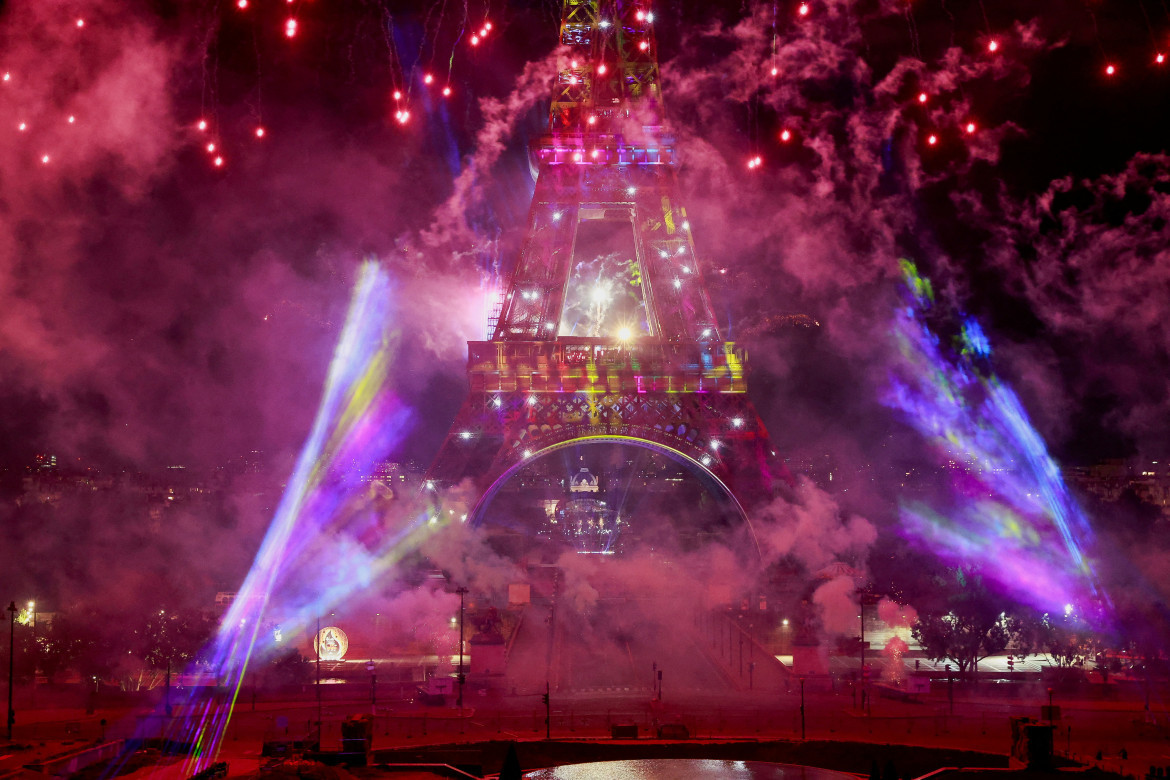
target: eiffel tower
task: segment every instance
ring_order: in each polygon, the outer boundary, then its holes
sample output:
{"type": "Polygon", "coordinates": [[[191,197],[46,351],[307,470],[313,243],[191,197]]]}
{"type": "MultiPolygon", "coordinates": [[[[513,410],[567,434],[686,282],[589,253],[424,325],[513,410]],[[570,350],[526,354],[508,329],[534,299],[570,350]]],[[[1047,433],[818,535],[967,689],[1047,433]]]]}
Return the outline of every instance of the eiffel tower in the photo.
{"type": "Polygon", "coordinates": [[[426,477],[426,489],[436,490],[470,479],[479,497],[471,516],[473,523],[506,480],[532,459],[580,442],[621,442],[653,448],[715,479],[741,510],[771,496],[773,452],[764,426],[747,394],[747,354],[743,348],[723,339],[710,303],[685,210],[677,195],[678,154],[663,119],[653,15],[648,0],[564,0],[560,36],[563,51],[553,89],[548,131],[530,149],[537,177],[526,237],[495,320],[491,340],[468,342],[469,394],[426,477]],[[607,251],[607,235],[625,232],[628,251],[607,251]]]}

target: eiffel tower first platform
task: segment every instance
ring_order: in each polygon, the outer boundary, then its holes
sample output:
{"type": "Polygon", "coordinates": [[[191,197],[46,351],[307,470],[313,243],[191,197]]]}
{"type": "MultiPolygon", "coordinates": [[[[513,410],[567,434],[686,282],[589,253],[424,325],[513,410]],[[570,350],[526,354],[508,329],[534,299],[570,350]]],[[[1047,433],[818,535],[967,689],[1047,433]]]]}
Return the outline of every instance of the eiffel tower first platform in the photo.
{"type": "Polygon", "coordinates": [[[686,212],[676,193],[678,159],[673,138],[664,126],[652,11],[649,3],[630,0],[564,0],[560,33],[563,55],[552,93],[549,131],[530,150],[537,177],[525,241],[503,298],[491,340],[467,343],[470,392],[426,477],[426,488],[435,490],[471,480],[479,501],[470,515],[474,523],[500,486],[532,459],[579,442],[623,442],[659,450],[716,480],[742,511],[772,495],[774,455],[764,426],[747,394],[746,350],[722,338],[705,287],[686,212]],[[610,230],[633,236],[627,253],[591,252],[610,230]]]}

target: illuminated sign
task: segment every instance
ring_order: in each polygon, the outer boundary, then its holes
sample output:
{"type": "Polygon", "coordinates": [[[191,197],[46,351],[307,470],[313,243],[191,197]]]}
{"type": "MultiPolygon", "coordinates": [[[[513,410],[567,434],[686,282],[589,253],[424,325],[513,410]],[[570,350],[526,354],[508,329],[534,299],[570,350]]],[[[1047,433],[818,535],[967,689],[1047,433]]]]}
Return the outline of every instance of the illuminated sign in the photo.
{"type": "Polygon", "coordinates": [[[348,637],[339,627],[329,626],[321,629],[314,639],[314,650],[319,656],[321,660],[330,661],[339,661],[343,659],[348,647],[348,637]]]}

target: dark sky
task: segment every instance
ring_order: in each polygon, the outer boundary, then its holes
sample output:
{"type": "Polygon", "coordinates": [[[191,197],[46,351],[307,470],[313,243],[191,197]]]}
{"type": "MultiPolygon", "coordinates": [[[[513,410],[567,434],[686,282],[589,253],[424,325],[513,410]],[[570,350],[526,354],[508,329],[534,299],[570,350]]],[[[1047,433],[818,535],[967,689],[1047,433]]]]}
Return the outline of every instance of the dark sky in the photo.
{"type": "MultiPolygon", "coordinates": [[[[464,393],[464,341],[481,337],[488,294],[514,259],[531,193],[524,147],[541,130],[559,9],[556,4],[252,0],[243,11],[232,2],[8,0],[0,7],[0,251],[0,462],[17,469],[41,451],[85,467],[147,469],[178,463],[210,468],[251,449],[288,465],[306,435],[359,261],[376,255],[394,269],[403,344],[394,381],[421,421],[403,454],[428,461],[464,393]],[[412,114],[405,126],[395,121],[395,88],[412,114]],[[478,47],[467,38],[487,18],[494,28],[478,47]],[[283,36],[290,7],[299,25],[294,39],[283,36]]],[[[1159,46],[1170,54],[1170,23],[1164,3],[812,1],[804,18],[795,4],[668,2],[654,5],[668,112],[685,160],[682,184],[717,308],[753,349],[758,403],[782,448],[796,452],[832,451],[845,462],[870,458],[892,423],[879,404],[900,257],[911,257],[934,279],[945,310],[976,315],[991,336],[996,370],[1013,383],[1044,437],[1069,462],[1140,453],[1157,456],[1166,439],[1170,342],[1168,100],[1170,66],[1154,63],[1159,46]],[[822,322],[815,338],[778,333],[776,317],[799,311],[822,322]]]]}

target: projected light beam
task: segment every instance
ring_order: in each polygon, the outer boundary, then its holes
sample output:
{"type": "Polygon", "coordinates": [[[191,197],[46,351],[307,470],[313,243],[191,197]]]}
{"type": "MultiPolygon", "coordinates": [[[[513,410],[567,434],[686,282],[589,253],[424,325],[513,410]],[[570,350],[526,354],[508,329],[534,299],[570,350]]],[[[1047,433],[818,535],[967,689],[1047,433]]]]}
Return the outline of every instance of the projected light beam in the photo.
{"type": "Polygon", "coordinates": [[[1099,592],[1082,546],[1092,542],[1092,530],[1015,393],[985,365],[991,346],[977,322],[967,318],[952,341],[944,338],[932,327],[934,301],[930,281],[919,275],[913,262],[901,261],[908,303],[895,317],[893,331],[901,359],[891,374],[884,402],[903,413],[910,424],[930,442],[939,462],[948,464],[950,479],[947,506],[933,506],[921,501],[902,501],[901,516],[906,533],[956,562],[975,565],[1016,599],[1053,613],[1070,604],[1107,606],[1104,594],[1099,592]]]}
{"type": "Polygon", "coordinates": [[[273,650],[273,626],[279,626],[284,636],[300,634],[320,615],[356,591],[369,586],[438,526],[412,507],[403,507],[390,514],[365,487],[362,477],[403,439],[412,415],[388,387],[397,337],[393,328],[394,296],[392,281],[376,262],[368,261],[361,268],[344,327],[333,357],[316,418],[253,566],[205,656],[231,699],[225,702],[191,695],[171,738],[193,745],[184,770],[191,775],[214,761],[230,720],[232,708],[249,663],[273,650]]]}

